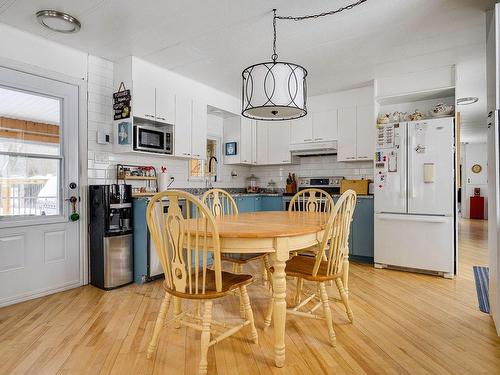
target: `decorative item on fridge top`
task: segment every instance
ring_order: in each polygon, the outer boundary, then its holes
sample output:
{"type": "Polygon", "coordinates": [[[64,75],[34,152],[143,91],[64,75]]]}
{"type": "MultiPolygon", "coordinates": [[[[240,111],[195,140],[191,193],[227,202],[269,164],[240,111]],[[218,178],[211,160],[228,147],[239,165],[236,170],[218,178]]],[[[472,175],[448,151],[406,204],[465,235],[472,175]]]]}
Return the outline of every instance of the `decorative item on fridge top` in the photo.
{"type": "Polygon", "coordinates": [[[454,107],[455,106],[442,103],[439,103],[429,112],[431,117],[446,117],[451,116],[454,112],[454,107]]]}
{"type": "Polygon", "coordinates": [[[397,111],[392,114],[391,121],[389,122],[397,122],[406,121],[408,117],[408,113],[406,112],[399,112],[397,111]]]}
{"type": "Polygon", "coordinates": [[[247,187],[246,189],[247,193],[256,193],[260,192],[259,182],[259,178],[257,177],[253,174],[250,175],[250,176],[246,178],[247,183],[247,187]]]}
{"type": "Polygon", "coordinates": [[[417,109],[413,112],[413,113],[409,115],[409,121],[418,121],[424,119],[424,114],[417,109]]]}
{"type": "Polygon", "coordinates": [[[377,123],[380,124],[386,124],[390,122],[391,122],[391,114],[389,113],[382,113],[384,114],[380,114],[377,120],[377,123]]]}
{"type": "Polygon", "coordinates": [[[129,165],[125,164],[117,164],[116,168],[117,184],[119,183],[119,180],[123,180],[124,182],[132,185],[132,194],[134,197],[147,196],[152,196],[158,192],[158,185],[156,169],[152,166],[129,165]]]}

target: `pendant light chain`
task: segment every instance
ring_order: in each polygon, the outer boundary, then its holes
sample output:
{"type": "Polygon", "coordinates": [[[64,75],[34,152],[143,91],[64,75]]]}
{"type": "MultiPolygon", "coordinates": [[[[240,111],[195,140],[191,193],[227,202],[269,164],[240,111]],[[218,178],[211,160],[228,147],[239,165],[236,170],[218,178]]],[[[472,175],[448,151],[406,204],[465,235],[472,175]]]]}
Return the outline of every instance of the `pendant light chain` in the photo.
{"type": "Polygon", "coordinates": [[[273,52],[272,59],[275,63],[278,57],[276,50],[276,42],[277,38],[276,27],[276,19],[285,20],[301,21],[304,20],[313,19],[325,16],[332,15],[339,13],[346,10],[350,10],[357,6],[363,4],[369,0],[360,0],[356,2],[340,8],[335,10],[311,15],[299,16],[280,16],[276,15],[276,9],[273,9],[273,52]]]}

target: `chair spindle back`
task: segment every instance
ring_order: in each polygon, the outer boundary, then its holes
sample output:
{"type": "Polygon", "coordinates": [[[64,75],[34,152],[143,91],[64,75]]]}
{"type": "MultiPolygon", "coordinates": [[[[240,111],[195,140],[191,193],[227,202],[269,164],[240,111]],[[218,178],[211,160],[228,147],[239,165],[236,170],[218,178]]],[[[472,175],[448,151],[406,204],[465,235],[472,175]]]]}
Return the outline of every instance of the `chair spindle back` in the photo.
{"type": "Polygon", "coordinates": [[[222,290],[222,281],[220,251],[220,240],[214,217],[208,208],[197,198],[193,195],[183,191],[169,190],[154,195],[147,207],[147,224],[156,248],[165,276],[166,287],[179,293],[192,294],[204,294],[207,280],[208,258],[209,253],[213,253],[213,262],[215,274],[215,286],[218,293],[222,290]]]}
{"type": "Polygon", "coordinates": [[[311,188],[302,190],[295,194],[290,202],[288,210],[291,211],[316,212],[331,212],[334,206],[333,200],[330,194],[323,190],[314,188],[311,188]]]}
{"type": "Polygon", "coordinates": [[[213,215],[213,216],[236,215],[238,214],[238,209],[235,201],[231,195],[226,191],[222,189],[210,189],[204,193],[201,200],[205,205],[207,205],[213,215]]]}
{"type": "Polygon", "coordinates": [[[348,252],[348,242],[351,223],[356,203],[357,195],[354,190],[350,189],[343,193],[334,206],[333,210],[325,230],[324,235],[320,244],[319,250],[316,255],[316,259],[313,271],[313,276],[330,276],[338,274],[342,271],[343,262],[344,258],[348,252]],[[326,254],[327,260],[326,274],[318,274],[321,263],[324,258],[324,254],[326,254]]]}

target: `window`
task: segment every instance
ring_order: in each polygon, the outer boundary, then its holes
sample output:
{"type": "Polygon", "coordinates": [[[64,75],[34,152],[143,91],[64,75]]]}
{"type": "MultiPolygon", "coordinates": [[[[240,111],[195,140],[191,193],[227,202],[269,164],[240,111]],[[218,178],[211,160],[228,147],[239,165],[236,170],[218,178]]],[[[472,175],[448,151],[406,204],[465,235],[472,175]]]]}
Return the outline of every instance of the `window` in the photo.
{"type": "Polygon", "coordinates": [[[191,180],[202,179],[206,177],[220,176],[219,172],[220,152],[220,139],[216,137],[211,137],[209,136],[207,140],[206,160],[196,159],[191,159],[189,165],[189,175],[191,180]],[[218,162],[212,161],[212,170],[210,173],[208,170],[208,163],[212,157],[216,158],[218,162]]]}
{"type": "Polygon", "coordinates": [[[61,110],[61,100],[54,98],[4,87],[0,87],[0,217],[39,216],[61,215],[61,169],[62,165],[60,120],[61,110]]]}

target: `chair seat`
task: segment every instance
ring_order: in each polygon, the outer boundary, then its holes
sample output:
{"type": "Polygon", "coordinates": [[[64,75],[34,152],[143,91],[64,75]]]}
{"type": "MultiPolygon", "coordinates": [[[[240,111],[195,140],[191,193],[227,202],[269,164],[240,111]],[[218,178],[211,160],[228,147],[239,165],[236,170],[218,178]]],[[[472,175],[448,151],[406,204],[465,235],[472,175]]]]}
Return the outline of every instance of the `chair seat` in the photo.
{"type": "MultiPolygon", "coordinates": [[[[333,280],[342,276],[342,272],[329,276],[325,276],[328,264],[328,261],[322,261],[319,268],[317,276],[312,276],[312,274],[316,259],[313,257],[307,256],[303,256],[299,255],[290,259],[286,263],[285,273],[289,276],[296,277],[311,281],[326,281],[333,280]]],[[[274,272],[274,268],[271,266],[271,272],[274,272]]]]}
{"type": "MultiPolygon", "coordinates": [[[[206,273],[205,293],[202,295],[203,276],[202,272],[198,272],[199,284],[198,293],[187,293],[168,288],[165,282],[164,287],[167,292],[179,298],[192,299],[211,299],[223,297],[229,294],[233,290],[251,283],[252,281],[252,276],[244,274],[235,274],[222,271],[222,288],[220,292],[217,293],[215,279],[215,271],[208,269],[207,268],[206,273]]],[[[194,286],[194,279],[195,275],[192,275],[194,286]]]]}
{"type": "Polygon", "coordinates": [[[245,264],[254,260],[264,258],[266,255],[266,253],[245,253],[233,254],[229,254],[225,253],[227,254],[221,254],[221,260],[224,261],[241,264],[245,264]]]}

